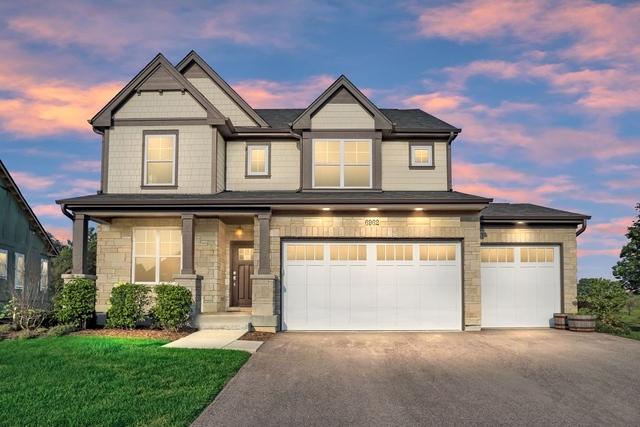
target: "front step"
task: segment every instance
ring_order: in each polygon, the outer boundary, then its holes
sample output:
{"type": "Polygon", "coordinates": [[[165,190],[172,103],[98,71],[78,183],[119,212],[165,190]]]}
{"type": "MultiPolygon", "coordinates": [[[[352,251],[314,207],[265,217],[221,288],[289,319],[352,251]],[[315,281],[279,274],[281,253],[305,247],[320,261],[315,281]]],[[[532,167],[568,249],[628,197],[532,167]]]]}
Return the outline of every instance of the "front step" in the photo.
{"type": "Polygon", "coordinates": [[[250,313],[240,311],[236,312],[201,313],[194,318],[194,326],[200,330],[213,329],[249,330],[249,325],[251,321],[251,313],[250,313]]]}

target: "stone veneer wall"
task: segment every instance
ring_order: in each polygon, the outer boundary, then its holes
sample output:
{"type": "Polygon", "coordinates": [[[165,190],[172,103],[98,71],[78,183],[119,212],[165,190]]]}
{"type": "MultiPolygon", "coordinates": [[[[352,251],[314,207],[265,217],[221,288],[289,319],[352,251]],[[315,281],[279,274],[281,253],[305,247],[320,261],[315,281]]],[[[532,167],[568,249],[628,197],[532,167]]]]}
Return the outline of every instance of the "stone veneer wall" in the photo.
{"type": "Polygon", "coordinates": [[[560,227],[556,226],[552,227],[531,226],[523,227],[510,227],[488,226],[484,225],[481,230],[481,243],[552,243],[561,244],[561,253],[563,269],[562,274],[563,279],[564,309],[565,313],[575,313],[577,310],[576,297],[577,299],[577,240],[575,234],[576,230],[575,226],[560,227]]]}
{"type": "MultiPolygon", "coordinates": [[[[326,238],[396,238],[448,238],[463,239],[464,301],[465,326],[480,326],[481,307],[480,302],[480,227],[478,215],[450,216],[433,216],[421,214],[399,216],[383,215],[374,217],[380,220],[380,226],[364,226],[364,220],[370,216],[359,215],[353,216],[342,216],[328,214],[312,216],[275,215],[271,219],[270,233],[271,272],[280,277],[280,256],[281,240],[290,237],[326,238]]],[[[276,284],[276,314],[280,314],[279,284],[276,284]]],[[[256,254],[259,250],[258,227],[256,222],[255,232],[256,254]]]]}

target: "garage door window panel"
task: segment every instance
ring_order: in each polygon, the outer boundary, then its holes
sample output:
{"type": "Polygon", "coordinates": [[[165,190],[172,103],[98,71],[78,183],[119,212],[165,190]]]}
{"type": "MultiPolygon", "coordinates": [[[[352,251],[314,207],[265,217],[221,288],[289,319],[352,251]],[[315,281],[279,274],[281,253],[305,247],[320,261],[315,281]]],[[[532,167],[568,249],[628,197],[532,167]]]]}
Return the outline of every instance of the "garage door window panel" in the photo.
{"type": "Polygon", "coordinates": [[[430,245],[420,245],[419,253],[421,261],[456,261],[456,246],[451,244],[432,244],[430,245]]]}

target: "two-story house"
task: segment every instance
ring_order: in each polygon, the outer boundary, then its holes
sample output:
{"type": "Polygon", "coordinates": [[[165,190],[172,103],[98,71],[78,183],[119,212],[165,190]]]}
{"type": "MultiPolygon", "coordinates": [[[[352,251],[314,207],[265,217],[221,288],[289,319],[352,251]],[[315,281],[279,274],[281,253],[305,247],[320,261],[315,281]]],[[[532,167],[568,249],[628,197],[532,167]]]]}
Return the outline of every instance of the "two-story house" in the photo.
{"type": "Polygon", "coordinates": [[[554,312],[576,310],[576,236],[585,229],[588,216],[527,204],[491,203],[493,199],[457,192],[452,187],[452,145],[461,130],[419,109],[380,109],[342,75],[305,109],[254,109],[193,51],[175,66],[159,54],[89,121],[102,140],[102,188],[97,194],[58,201],[73,220],[74,274],[85,275],[84,251],[88,220],[99,222],[97,266],[98,312],[106,311],[111,288],[118,280],[149,284],[172,282],[192,289],[199,326],[251,326],[259,330],[475,330],[481,327],[548,327],[554,312]]]}

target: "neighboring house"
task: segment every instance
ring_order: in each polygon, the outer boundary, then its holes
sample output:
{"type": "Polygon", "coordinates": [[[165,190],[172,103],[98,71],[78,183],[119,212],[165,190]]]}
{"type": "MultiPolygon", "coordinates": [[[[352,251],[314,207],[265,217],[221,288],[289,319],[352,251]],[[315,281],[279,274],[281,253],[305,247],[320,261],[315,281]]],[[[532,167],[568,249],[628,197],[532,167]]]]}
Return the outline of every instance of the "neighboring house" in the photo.
{"type": "Polygon", "coordinates": [[[33,303],[45,302],[48,298],[49,283],[51,275],[50,270],[50,257],[57,255],[57,249],[25,199],[2,161],[0,159],[0,305],[11,299],[12,295],[21,296],[33,303]]]}
{"type": "Polygon", "coordinates": [[[173,282],[193,290],[199,325],[226,327],[250,324],[260,330],[476,330],[482,327],[548,327],[554,312],[576,310],[576,236],[585,229],[588,216],[529,204],[492,203],[492,199],[453,191],[451,145],[461,130],[419,109],[379,109],[343,75],[305,109],[254,109],[193,51],[175,66],[159,54],[89,122],[102,137],[102,176],[100,193],[58,201],[74,221],[74,275],[84,274],[87,221],[98,221],[97,274],[98,312],[105,312],[112,286],[119,281],[147,283],[173,282]]]}

